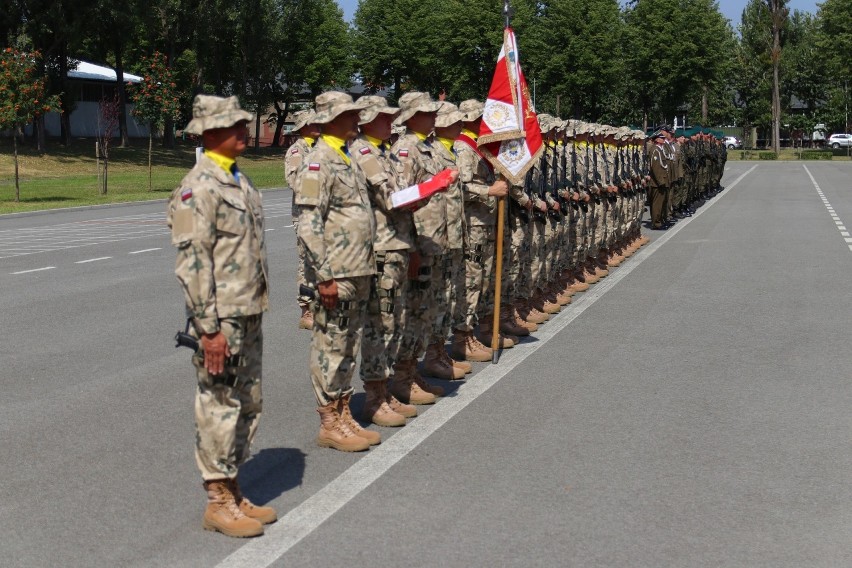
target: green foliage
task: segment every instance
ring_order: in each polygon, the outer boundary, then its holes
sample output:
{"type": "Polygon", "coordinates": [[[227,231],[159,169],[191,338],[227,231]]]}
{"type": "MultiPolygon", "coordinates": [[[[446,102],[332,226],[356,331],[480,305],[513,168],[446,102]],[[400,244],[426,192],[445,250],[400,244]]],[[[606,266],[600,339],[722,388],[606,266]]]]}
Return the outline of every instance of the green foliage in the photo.
{"type": "Polygon", "coordinates": [[[757,157],[761,160],[777,160],[779,155],[775,152],[759,152],[757,157]]]}
{"type": "Polygon", "coordinates": [[[143,75],[143,80],[141,84],[131,86],[129,90],[135,106],[133,112],[134,116],[150,126],[152,130],[162,127],[167,118],[177,119],[180,112],[180,104],[173,72],[167,65],[166,56],[159,52],[155,52],[151,57],[142,57],[143,75]]]}
{"type": "Polygon", "coordinates": [[[801,160],[833,160],[833,153],[829,151],[814,151],[810,150],[808,151],[803,151],[801,154],[801,160]]]}
{"type": "Polygon", "coordinates": [[[56,109],[59,103],[58,98],[47,94],[45,78],[38,74],[38,62],[42,55],[38,52],[25,52],[6,47],[0,54],[0,129],[16,129],[30,122],[36,117],[56,109]]]}

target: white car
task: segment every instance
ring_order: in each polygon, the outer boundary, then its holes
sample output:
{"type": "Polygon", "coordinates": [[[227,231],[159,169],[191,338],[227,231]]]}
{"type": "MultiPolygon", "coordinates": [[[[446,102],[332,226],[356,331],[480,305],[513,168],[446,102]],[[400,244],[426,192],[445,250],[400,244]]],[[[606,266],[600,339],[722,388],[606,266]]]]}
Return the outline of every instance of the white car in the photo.
{"type": "Polygon", "coordinates": [[[832,134],[827,141],[827,145],[832,148],[848,147],[852,146],[852,134],[832,134]]]}
{"type": "Polygon", "coordinates": [[[725,146],[729,149],[742,149],[742,141],[735,136],[726,136],[724,140],[725,146]]]}

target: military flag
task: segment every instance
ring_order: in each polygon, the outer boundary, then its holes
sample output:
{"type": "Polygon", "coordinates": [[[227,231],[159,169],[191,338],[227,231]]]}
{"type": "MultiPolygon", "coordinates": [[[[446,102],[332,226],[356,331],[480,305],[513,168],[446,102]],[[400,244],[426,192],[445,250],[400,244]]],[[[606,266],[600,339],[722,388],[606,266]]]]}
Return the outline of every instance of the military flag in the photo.
{"type": "Polygon", "coordinates": [[[498,171],[512,184],[521,185],[526,172],[531,168],[544,148],[535,110],[532,104],[528,87],[521,69],[519,54],[515,34],[511,27],[507,26],[504,30],[504,39],[487,99],[485,103],[478,144],[482,152],[498,171]]]}

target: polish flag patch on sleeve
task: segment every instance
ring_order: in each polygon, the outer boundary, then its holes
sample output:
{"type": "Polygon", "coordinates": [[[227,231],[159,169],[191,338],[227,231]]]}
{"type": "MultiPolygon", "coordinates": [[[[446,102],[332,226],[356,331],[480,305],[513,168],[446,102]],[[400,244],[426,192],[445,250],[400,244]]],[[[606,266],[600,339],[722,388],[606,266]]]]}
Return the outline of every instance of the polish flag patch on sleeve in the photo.
{"type": "Polygon", "coordinates": [[[310,163],[308,169],[310,171],[320,171],[320,164],[318,163],[310,163]]]}
{"type": "Polygon", "coordinates": [[[408,157],[409,155],[409,151],[406,149],[401,149],[399,152],[399,156],[402,157],[408,157]]]}
{"type": "Polygon", "coordinates": [[[366,147],[360,149],[360,154],[362,155],[366,155],[371,153],[371,149],[366,147]]]}
{"type": "Polygon", "coordinates": [[[181,191],[181,202],[186,201],[192,198],[193,197],[193,193],[191,188],[186,188],[181,191]]]}
{"type": "Polygon", "coordinates": [[[295,147],[290,151],[291,155],[300,153],[299,152],[299,149],[296,147],[295,147]]]}

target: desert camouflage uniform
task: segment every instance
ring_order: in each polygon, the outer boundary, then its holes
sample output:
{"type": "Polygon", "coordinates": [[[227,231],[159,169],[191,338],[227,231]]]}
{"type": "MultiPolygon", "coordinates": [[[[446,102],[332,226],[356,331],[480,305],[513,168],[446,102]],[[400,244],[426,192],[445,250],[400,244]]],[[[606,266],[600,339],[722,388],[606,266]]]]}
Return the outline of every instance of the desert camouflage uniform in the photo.
{"type": "MultiPolygon", "coordinates": [[[[493,268],[496,244],[496,216],[497,199],[488,195],[489,187],[495,183],[496,178],[490,163],[479,154],[466,142],[456,141],[455,146],[458,157],[459,180],[462,185],[465,203],[464,208],[466,233],[464,258],[465,276],[465,294],[456,328],[461,331],[472,331],[477,324],[480,317],[486,317],[494,310],[493,268]]],[[[509,283],[503,284],[508,287],[509,283]]]]}
{"type": "MultiPolygon", "coordinates": [[[[447,248],[447,221],[445,197],[442,193],[436,193],[423,205],[414,212],[414,219],[417,249],[420,255],[421,266],[415,280],[409,281],[405,295],[406,305],[402,321],[402,329],[398,357],[399,362],[419,358],[425,351],[429,334],[438,317],[443,317],[438,312],[435,297],[435,289],[443,288],[443,255],[447,248]]],[[[421,140],[414,132],[408,131],[394,143],[391,152],[398,161],[400,187],[406,187],[424,182],[440,170],[434,160],[434,148],[429,140],[421,140]]]]}
{"type": "Polygon", "coordinates": [[[397,162],[386,143],[377,147],[362,135],[350,145],[350,153],[365,175],[376,228],[375,243],[377,274],[371,286],[371,300],[362,340],[360,375],[363,381],[380,380],[388,378],[396,357],[399,341],[398,328],[403,309],[402,292],[407,279],[410,252],[414,247],[414,232],[411,212],[403,209],[393,209],[390,201],[392,193],[399,189],[397,182],[397,162]]]}
{"type": "Polygon", "coordinates": [[[374,221],[367,190],[367,181],[358,165],[348,163],[321,137],[300,168],[297,182],[300,189],[296,199],[300,210],[299,237],[306,249],[307,265],[314,271],[318,284],[335,279],[338,289],[338,305],[329,311],[318,301],[313,303],[314,324],[310,355],[310,374],[318,402],[321,407],[352,393],[351,380],[359,350],[370,290],[370,281],[375,272],[374,243],[374,221]]]}
{"type": "MultiPolygon", "coordinates": [[[[444,194],[444,199],[446,206],[447,230],[447,247],[443,260],[443,285],[437,288],[435,297],[438,302],[437,311],[445,315],[433,327],[428,343],[444,343],[449,332],[461,319],[461,308],[465,303],[465,259],[464,244],[465,222],[464,197],[462,189],[462,182],[458,180],[449,186],[444,194]]],[[[439,170],[458,168],[458,156],[454,147],[451,153],[439,140],[434,140],[433,145],[435,163],[439,170]]]]}
{"type": "Polygon", "coordinates": [[[261,325],[262,313],[268,309],[268,276],[261,196],[248,179],[235,169],[230,173],[204,155],[172,194],[167,215],[167,222],[172,232],[172,243],[178,250],[175,271],[184,291],[188,316],[194,324],[190,331],[196,336],[222,331],[232,354],[222,375],[211,376],[204,367],[201,352],[193,357],[198,383],[195,401],[196,435],[196,460],[204,480],[236,478],[238,466],[248,458],[262,408],[261,381],[263,339],[261,325]]]}
{"type": "MultiPolygon", "coordinates": [[[[285,175],[286,181],[292,192],[292,201],[291,214],[293,222],[294,232],[298,235],[299,212],[296,200],[298,190],[297,181],[297,174],[306,155],[310,152],[311,148],[306,140],[301,137],[288,149],[285,164],[285,175]]],[[[297,286],[307,285],[305,270],[306,263],[304,246],[297,237],[298,264],[297,269],[297,286]]],[[[308,306],[310,298],[299,293],[298,302],[299,306],[308,306]]]]}

